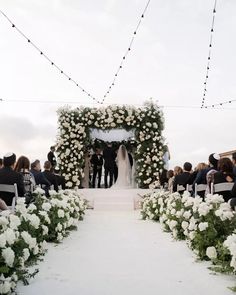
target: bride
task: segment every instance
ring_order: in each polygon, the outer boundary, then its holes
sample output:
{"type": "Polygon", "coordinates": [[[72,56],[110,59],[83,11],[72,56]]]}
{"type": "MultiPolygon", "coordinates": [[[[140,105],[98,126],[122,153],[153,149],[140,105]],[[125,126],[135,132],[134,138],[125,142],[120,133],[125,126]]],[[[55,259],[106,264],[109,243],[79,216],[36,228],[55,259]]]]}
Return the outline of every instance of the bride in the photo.
{"type": "Polygon", "coordinates": [[[122,188],[130,188],[131,186],[131,167],[129,159],[128,153],[125,146],[124,145],[120,145],[117,155],[116,162],[117,162],[118,170],[118,175],[116,183],[111,187],[117,189],[122,188]]]}

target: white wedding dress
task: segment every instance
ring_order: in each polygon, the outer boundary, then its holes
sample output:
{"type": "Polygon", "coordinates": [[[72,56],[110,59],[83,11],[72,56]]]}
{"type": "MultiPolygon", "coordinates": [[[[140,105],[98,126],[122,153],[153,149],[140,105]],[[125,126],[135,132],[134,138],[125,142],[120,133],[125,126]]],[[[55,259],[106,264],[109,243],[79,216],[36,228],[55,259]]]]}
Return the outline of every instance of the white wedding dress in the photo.
{"type": "Polygon", "coordinates": [[[119,148],[117,155],[117,159],[116,160],[118,168],[118,175],[116,183],[110,188],[114,189],[122,189],[131,188],[131,168],[127,151],[125,146],[123,145],[122,144],[119,148]]]}

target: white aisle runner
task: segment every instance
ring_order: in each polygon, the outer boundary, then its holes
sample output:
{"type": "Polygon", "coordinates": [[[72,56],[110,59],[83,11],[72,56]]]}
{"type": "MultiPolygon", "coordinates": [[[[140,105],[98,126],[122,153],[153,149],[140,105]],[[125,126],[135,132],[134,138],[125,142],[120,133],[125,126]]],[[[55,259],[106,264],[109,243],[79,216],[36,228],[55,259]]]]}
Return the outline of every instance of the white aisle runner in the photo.
{"type": "Polygon", "coordinates": [[[206,263],[195,263],[192,254],[184,242],[174,242],[168,233],[163,233],[158,224],[146,221],[139,220],[138,212],[130,211],[116,212],[88,211],[85,221],[80,223],[78,231],[74,232],[59,245],[50,247],[44,262],[40,263],[40,272],[29,286],[18,287],[19,295],[137,295],[207,295],[211,294],[218,295],[233,294],[227,287],[235,285],[236,281],[232,277],[221,275],[211,275],[206,263]]]}

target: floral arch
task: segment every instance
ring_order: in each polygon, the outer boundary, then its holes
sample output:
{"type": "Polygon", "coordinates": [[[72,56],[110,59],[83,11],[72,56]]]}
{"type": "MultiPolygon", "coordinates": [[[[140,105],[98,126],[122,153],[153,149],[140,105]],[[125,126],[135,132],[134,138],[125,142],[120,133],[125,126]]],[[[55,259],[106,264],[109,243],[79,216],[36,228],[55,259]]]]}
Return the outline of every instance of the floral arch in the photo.
{"type": "Polygon", "coordinates": [[[137,108],[130,106],[124,106],[112,105],[107,107],[95,108],[82,107],[74,109],[68,107],[64,107],[58,110],[58,115],[59,131],[57,141],[57,151],[59,167],[66,179],[66,184],[68,188],[79,186],[83,177],[84,161],[84,154],[90,142],[90,137],[91,129],[111,130],[112,129],[124,129],[128,131],[135,130],[135,139],[137,143],[137,148],[134,155],[136,162],[136,180],[140,188],[155,188],[159,186],[159,175],[162,171],[163,167],[163,150],[164,140],[162,133],[164,126],[164,121],[163,114],[159,107],[152,102],[148,102],[141,107],[137,108]]]}

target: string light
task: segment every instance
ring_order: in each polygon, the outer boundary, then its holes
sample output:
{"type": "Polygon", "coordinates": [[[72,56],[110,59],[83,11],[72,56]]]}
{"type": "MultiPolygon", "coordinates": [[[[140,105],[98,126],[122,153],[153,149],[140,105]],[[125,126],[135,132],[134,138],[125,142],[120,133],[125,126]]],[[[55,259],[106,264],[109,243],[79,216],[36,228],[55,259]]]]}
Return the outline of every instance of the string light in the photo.
{"type": "MultiPolygon", "coordinates": [[[[4,99],[0,98],[0,102],[5,103],[3,102],[10,103],[31,103],[50,104],[78,104],[78,101],[60,100],[62,101],[50,100],[42,100],[36,99],[38,100],[32,99],[4,99]]],[[[236,102],[236,98],[231,100],[218,103],[212,105],[204,106],[204,109],[233,110],[235,109],[233,108],[225,108],[222,106],[236,102]]],[[[201,109],[203,108],[199,106],[183,105],[159,105],[160,108],[167,109],[201,109]]],[[[143,107],[143,104],[132,104],[132,106],[143,107]]],[[[129,105],[131,104],[120,103],[120,105],[129,105]]],[[[104,103],[104,105],[108,105],[110,104],[104,103]]],[[[86,103],[87,106],[90,103],[86,103]]]]}
{"type": "Polygon", "coordinates": [[[226,104],[231,104],[231,103],[236,101],[236,99],[231,100],[227,101],[214,104],[206,106],[203,107],[206,108],[214,108],[218,106],[222,106],[226,104]]]}
{"type": "Polygon", "coordinates": [[[136,36],[140,26],[151,0],[148,0],[143,12],[139,20],[134,32],[133,31],[132,37],[127,50],[124,55],[123,55],[117,71],[116,71],[113,79],[107,90],[103,96],[104,97],[100,100],[96,98],[79,83],[69,75],[59,66],[33,42],[32,41],[29,37],[24,34],[13,22],[1,9],[0,12],[7,20],[16,31],[37,51],[38,51],[40,55],[46,59],[50,64],[58,70],[60,74],[62,74],[65,78],[71,82],[83,92],[86,96],[99,104],[103,104],[108,95],[109,94],[110,94],[112,89],[115,85],[115,83],[120,72],[123,68],[124,62],[125,62],[127,57],[130,52],[136,36]]]}
{"type": "Polygon", "coordinates": [[[148,0],[143,12],[133,33],[131,40],[125,53],[122,57],[121,61],[116,72],[115,73],[111,83],[108,88],[106,92],[104,93],[102,102],[103,101],[104,103],[104,101],[108,96],[111,92],[112,88],[113,88],[121,70],[123,69],[124,63],[126,61],[127,57],[131,50],[136,36],[143,19],[147,10],[151,0],[148,0]]]}
{"type": "Polygon", "coordinates": [[[214,30],[215,20],[216,10],[217,0],[215,0],[214,4],[212,20],[210,34],[209,50],[208,55],[207,62],[206,73],[204,83],[203,97],[202,98],[201,108],[204,108],[205,104],[206,96],[207,92],[207,88],[209,76],[211,56],[212,52],[213,38],[214,30]]]}

